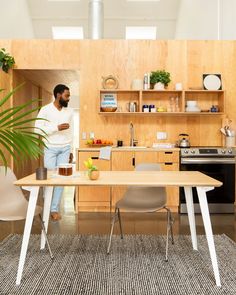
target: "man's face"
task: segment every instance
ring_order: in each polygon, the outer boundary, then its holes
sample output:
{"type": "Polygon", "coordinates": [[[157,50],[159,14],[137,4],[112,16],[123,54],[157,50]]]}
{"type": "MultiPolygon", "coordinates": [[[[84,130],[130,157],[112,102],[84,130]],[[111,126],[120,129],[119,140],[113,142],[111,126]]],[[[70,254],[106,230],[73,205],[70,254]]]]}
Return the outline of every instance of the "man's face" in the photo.
{"type": "Polygon", "coordinates": [[[69,90],[63,90],[65,91],[61,94],[58,94],[59,98],[59,102],[62,107],[67,107],[68,105],[70,94],[69,90]]]}

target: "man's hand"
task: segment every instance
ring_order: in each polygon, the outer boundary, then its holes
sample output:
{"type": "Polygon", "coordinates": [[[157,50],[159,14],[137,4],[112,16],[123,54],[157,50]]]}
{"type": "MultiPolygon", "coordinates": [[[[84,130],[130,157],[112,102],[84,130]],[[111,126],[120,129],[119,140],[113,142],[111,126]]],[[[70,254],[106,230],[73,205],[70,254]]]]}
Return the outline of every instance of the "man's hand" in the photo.
{"type": "Polygon", "coordinates": [[[73,153],[70,153],[69,158],[69,163],[72,163],[73,161],[73,153]]]}
{"type": "Polygon", "coordinates": [[[65,130],[70,128],[68,127],[70,127],[68,123],[63,123],[57,126],[59,131],[65,130]]]}

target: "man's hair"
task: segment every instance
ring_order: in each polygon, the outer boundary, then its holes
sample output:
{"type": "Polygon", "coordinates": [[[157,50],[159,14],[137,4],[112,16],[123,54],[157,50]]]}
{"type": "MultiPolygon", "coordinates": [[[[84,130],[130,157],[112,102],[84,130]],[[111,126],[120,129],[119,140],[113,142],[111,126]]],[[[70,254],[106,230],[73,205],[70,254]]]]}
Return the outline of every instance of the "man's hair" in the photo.
{"type": "Polygon", "coordinates": [[[65,90],[69,90],[69,88],[65,85],[61,84],[57,84],[59,85],[56,85],[53,91],[55,99],[57,98],[57,93],[58,93],[62,94],[65,90]]]}

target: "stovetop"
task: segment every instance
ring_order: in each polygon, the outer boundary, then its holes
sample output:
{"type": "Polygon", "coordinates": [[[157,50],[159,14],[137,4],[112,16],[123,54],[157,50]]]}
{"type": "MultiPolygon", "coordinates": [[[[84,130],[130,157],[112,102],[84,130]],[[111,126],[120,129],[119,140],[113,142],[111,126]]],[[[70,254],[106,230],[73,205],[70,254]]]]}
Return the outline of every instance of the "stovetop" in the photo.
{"type": "Polygon", "coordinates": [[[191,156],[195,157],[196,156],[201,157],[201,156],[205,157],[207,156],[211,157],[216,156],[214,157],[231,156],[236,156],[236,149],[233,147],[209,147],[203,146],[205,147],[201,147],[197,146],[199,147],[182,148],[180,152],[181,153],[181,157],[188,156],[188,157],[191,156]]]}

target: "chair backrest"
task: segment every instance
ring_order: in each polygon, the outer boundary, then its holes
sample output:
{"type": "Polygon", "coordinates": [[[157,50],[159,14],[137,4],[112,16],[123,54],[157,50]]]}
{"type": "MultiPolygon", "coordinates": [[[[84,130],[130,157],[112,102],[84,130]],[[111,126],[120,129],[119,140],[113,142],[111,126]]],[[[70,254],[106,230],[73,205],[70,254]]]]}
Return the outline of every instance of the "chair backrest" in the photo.
{"type": "Polygon", "coordinates": [[[6,216],[8,212],[12,212],[12,208],[24,208],[28,206],[28,202],[25,198],[23,192],[22,192],[20,187],[14,185],[14,181],[16,181],[16,177],[10,168],[7,168],[7,172],[5,174],[5,168],[2,166],[0,166],[0,216],[0,220],[5,220],[1,218],[2,215],[6,216]]]}
{"type": "Polygon", "coordinates": [[[135,168],[136,171],[160,171],[161,169],[161,168],[160,164],[152,163],[139,163],[141,164],[137,164],[135,168]]]}
{"type": "MultiPolygon", "coordinates": [[[[166,191],[165,187],[159,187],[129,186],[123,198],[124,201],[122,205],[123,209],[128,209],[133,211],[137,210],[138,211],[148,212],[155,211],[159,208],[163,208],[166,204],[166,191]]],[[[160,171],[160,165],[155,163],[139,163],[135,168],[136,171],[160,171]]]]}

